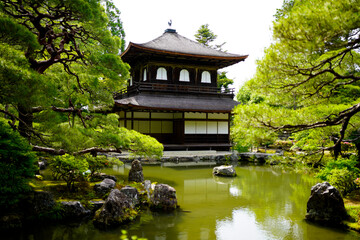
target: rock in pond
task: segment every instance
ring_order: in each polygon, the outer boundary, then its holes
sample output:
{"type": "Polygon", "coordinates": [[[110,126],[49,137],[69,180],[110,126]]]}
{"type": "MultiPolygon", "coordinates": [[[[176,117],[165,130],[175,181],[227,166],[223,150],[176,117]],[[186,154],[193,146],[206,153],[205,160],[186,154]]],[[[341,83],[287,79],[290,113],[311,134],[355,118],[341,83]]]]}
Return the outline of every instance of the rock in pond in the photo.
{"type": "Polygon", "coordinates": [[[177,205],[176,190],[172,187],[166,184],[157,184],[154,189],[153,193],[151,197],[151,202],[150,207],[154,210],[160,210],[169,211],[177,209],[177,205]]]}
{"type": "Polygon", "coordinates": [[[62,214],[64,219],[76,220],[88,217],[91,215],[91,211],[84,208],[82,204],[78,201],[63,201],[65,202],[61,202],[62,208],[62,214]]]}
{"type": "Polygon", "coordinates": [[[213,175],[217,176],[234,177],[237,175],[235,170],[233,166],[229,166],[221,165],[223,166],[214,167],[213,170],[213,175]]]}
{"type": "Polygon", "coordinates": [[[30,215],[35,216],[43,215],[53,210],[53,209],[56,204],[52,193],[45,191],[35,191],[29,195],[26,201],[25,208],[26,215],[30,215]]]}
{"type": "Polygon", "coordinates": [[[108,175],[104,173],[100,173],[100,175],[98,175],[98,177],[104,180],[105,179],[110,179],[116,182],[117,182],[117,180],[116,176],[110,175],[108,175]]]}
{"type": "Polygon", "coordinates": [[[311,194],[307,203],[307,208],[306,219],[312,221],[321,223],[332,224],[339,224],[343,220],[347,219],[347,214],[345,209],[343,200],[340,193],[336,188],[332,186],[327,182],[317,184],[311,188],[311,194]]]}
{"type": "Polygon", "coordinates": [[[128,179],[129,181],[138,182],[142,182],[144,181],[143,172],[142,166],[140,161],[138,160],[134,160],[132,163],[131,168],[129,172],[129,176],[128,179]]]}
{"type": "Polygon", "coordinates": [[[115,187],[115,181],[111,179],[107,179],[106,177],[101,183],[97,184],[95,184],[94,189],[97,195],[103,195],[107,193],[112,189],[115,187]]]}
{"type": "Polygon", "coordinates": [[[143,184],[144,187],[147,195],[148,199],[150,199],[152,190],[151,187],[151,181],[149,180],[145,180],[143,184]]]}
{"type": "Polygon", "coordinates": [[[89,201],[89,202],[92,206],[92,211],[95,212],[99,209],[104,205],[105,201],[101,200],[97,200],[99,201],[89,201]]]}
{"type": "Polygon", "coordinates": [[[131,199],[126,196],[123,192],[121,192],[117,189],[113,189],[110,193],[103,206],[96,212],[95,217],[93,222],[96,227],[102,228],[115,227],[128,222],[134,219],[137,215],[137,213],[132,207],[131,199]]]}
{"type": "Polygon", "coordinates": [[[122,188],[121,187],[120,192],[121,192],[125,194],[131,201],[132,208],[133,208],[140,203],[139,198],[139,194],[138,190],[134,187],[128,186],[126,186],[122,188]]]}

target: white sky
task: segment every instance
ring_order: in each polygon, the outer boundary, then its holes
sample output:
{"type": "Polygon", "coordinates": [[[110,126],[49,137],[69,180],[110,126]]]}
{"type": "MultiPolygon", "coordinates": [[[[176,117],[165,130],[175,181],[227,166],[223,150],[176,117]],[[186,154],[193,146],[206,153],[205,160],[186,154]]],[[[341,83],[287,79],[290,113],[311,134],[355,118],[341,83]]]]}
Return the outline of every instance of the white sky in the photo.
{"type": "Polygon", "coordinates": [[[245,55],[250,55],[245,61],[220,70],[228,72],[227,77],[234,79],[234,87],[238,90],[243,83],[252,78],[256,69],[256,60],[263,57],[264,49],[269,46],[272,40],[272,34],[271,30],[272,22],[277,9],[282,7],[283,0],[223,0],[219,1],[201,0],[180,0],[176,1],[166,0],[114,0],[114,2],[121,12],[120,16],[122,21],[126,36],[126,43],[132,42],[137,43],[144,43],[152,40],[163,34],[164,30],[168,28],[168,21],[171,19],[173,23],[172,26],[179,34],[190,39],[195,40],[194,36],[202,24],[209,24],[209,29],[213,31],[218,37],[215,43],[219,44],[225,42],[227,42],[222,48],[230,53],[245,55]]]}

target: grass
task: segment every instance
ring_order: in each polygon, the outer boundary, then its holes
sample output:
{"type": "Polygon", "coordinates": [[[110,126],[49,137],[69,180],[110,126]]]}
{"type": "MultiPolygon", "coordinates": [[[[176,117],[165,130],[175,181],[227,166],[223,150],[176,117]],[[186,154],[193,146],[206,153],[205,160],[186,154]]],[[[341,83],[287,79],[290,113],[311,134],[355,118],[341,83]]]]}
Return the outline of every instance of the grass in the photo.
{"type": "Polygon", "coordinates": [[[351,195],[344,199],[345,208],[346,208],[348,215],[349,213],[350,218],[349,220],[344,222],[350,229],[360,232],[360,190],[355,190],[357,191],[353,191],[351,195]]]}

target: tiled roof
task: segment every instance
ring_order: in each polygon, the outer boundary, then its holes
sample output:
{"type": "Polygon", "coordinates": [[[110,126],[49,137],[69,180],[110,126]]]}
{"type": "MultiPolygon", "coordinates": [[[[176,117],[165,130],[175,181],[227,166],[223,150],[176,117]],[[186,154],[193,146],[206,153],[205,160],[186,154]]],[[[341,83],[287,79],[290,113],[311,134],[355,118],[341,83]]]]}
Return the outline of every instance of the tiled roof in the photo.
{"type": "Polygon", "coordinates": [[[135,96],[118,100],[115,100],[115,105],[120,108],[124,107],[144,109],[161,110],[188,111],[220,112],[231,112],[234,107],[239,104],[239,103],[230,98],[212,97],[189,96],[185,95],[174,95],[166,94],[162,95],[140,94],[135,96]]]}
{"type": "Polygon", "coordinates": [[[163,51],[188,54],[206,56],[229,57],[245,57],[242,55],[232,54],[230,53],[219,51],[198,42],[189,39],[180,35],[175,31],[165,31],[163,35],[151,41],[142,44],[138,44],[132,43],[133,45],[138,46],[149,49],[153,49],[163,51]]]}

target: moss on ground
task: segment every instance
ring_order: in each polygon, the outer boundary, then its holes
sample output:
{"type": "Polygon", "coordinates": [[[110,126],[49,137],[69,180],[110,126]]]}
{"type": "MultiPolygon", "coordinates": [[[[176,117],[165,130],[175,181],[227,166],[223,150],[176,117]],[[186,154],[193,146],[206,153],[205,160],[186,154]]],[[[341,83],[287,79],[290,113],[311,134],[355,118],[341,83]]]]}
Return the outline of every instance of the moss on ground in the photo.
{"type": "Polygon", "coordinates": [[[344,222],[350,229],[360,232],[360,190],[355,190],[357,191],[353,191],[351,195],[344,199],[345,207],[350,218],[349,220],[344,222]]]}

